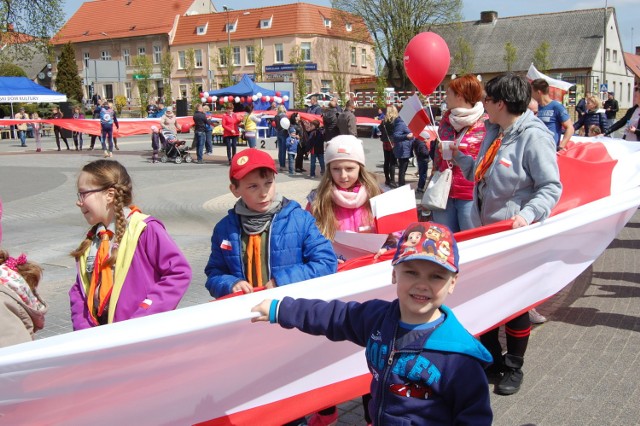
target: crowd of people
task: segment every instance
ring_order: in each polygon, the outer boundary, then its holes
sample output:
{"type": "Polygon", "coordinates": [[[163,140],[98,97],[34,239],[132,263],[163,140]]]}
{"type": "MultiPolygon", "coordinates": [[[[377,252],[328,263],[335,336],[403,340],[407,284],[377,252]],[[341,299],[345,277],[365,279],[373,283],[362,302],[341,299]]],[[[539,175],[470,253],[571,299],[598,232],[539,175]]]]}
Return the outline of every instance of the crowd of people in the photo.
{"type": "MultiPolygon", "coordinates": [[[[260,119],[249,107],[242,117],[233,113],[233,105],[226,106],[222,122],[229,166],[230,192],[238,199],[232,209],[214,226],[204,286],[214,298],[278,287],[336,273],[340,262],[331,245],[337,232],[377,233],[369,199],[397,185],[404,185],[410,157],[416,156],[419,172],[418,191],[425,191],[430,159],[434,170],[453,169],[453,181],[446,208],[433,212],[433,222],[414,223],[399,235],[389,235],[379,254],[394,248],[392,282],[396,285],[397,300],[359,303],[325,302],[300,299],[267,300],[254,307],[256,321],[267,321],[367,347],[373,337],[387,349],[374,354],[367,350],[367,362],[372,373],[371,394],[363,396],[366,421],[375,424],[395,424],[401,417],[419,423],[432,418],[435,424],[492,424],[488,382],[495,380],[495,393],[507,396],[518,392],[524,380],[523,366],[531,328],[530,314],[525,312],[505,322],[506,347],[502,348],[497,327],[483,334],[478,341],[465,330],[444,303],[457,281],[459,256],[454,233],[510,219],[514,229],[547,219],[562,193],[556,154],[568,144],[567,134],[584,127],[586,135],[610,133],[626,125],[626,140],[639,140],[640,88],[634,88],[634,105],[620,121],[611,124],[596,98],[587,95],[584,112],[575,124],[549,97],[546,81],[529,81],[509,72],[491,79],[483,86],[473,74],[453,79],[447,90],[448,109],[441,118],[434,142],[417,140],[392,105],[380,113],[379,132],[384,153],[384,186],[368,168],[364,148],[355,131],[354,104],[348,101],[341,112],[335,99],[322,111],[312,97],[309,114],[321,115],[324,126],[317,119],[306,123],[296,112],[288,117],[281,104],[274,119],[278,143],[278,159],[255,147],[255,127],[260,119]],[[311,177],[319,162],[321,179],[309,194],[305,208],[275,190],[278,172],[297,173],[307,152],[311,154],[311,177]],[[236,151],[240,124],[250,142],[248,148],[236,151]],[[430,393],[430,398],[415,398],[396,384],[430,393]],[[440,141],[454,141],[451,159],[445,159],[440,141]],[[394,374],[384,373],[387,363],[394,374]]],[[[77,176],[77,206],[90,229],[71,253],[77,264],[77,277],[69,291],[70,315],[74,330],[96,327],[175,309],[192,281],[192,268],[159,219],[146,214],[133,204],[133,183],[126,168],[112,159],[114,126],[119,124],[108,101],[93,110],[101,123],[104,158],[84,165],[77,176]]],[[[0,316],[3,320],[0,347],[28,341],[42,328],[48,307],[37,292],[43,270],[24,255],[14,257],[0,249],[0,316]]],[[[198,104],[194,116],[198,163],[203,161],[209,122],[203,106],[198,104]]],[[[339,414],[334,406],[289,424],[335,425],[339,414]]],[[[152,126],[153,162],[164,140],[158,126],[152,126]]],[[[173,130],[177,127],[172,109],[163,107],[162,127],[173,130]]],[[[81,134],[73,134],[75,149],[83,149],[81,134]]],[[[82,119],[81,109],[76,109],[73,118],[82,119]]]]}

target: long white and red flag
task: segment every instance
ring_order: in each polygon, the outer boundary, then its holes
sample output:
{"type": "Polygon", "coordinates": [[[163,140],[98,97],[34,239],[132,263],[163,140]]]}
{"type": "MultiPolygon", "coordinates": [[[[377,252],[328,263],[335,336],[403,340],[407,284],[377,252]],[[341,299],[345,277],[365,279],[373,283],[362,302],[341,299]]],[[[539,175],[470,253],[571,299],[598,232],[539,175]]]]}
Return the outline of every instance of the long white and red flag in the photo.
{"type": "Polygon", "coordinates": [[[551,98],[562,103],[564,95],[568,92],[568,90],[575,84],[552,78],[544,74],[537,70],[537,69],[532,62],[527,74],[527,78],[530,82],[534,80],[542,78],[546,80],[549,85],[549,94],[551,98]]]}
{"type": "MultiPolygon", "coordinates": [[[[372,298],[395,299],[395,288],[391,283],[391,266],[388,260],[374,262],[370,256],[345,262],[343,270],[335,275],[147,317],[94,328],[0,349],[0,415],[5,424],[135,424],[277,425],[368,392],[370,377],[365,364],[364,349],[348,342],[330,342],[325,337],[312,336],[264,323],[250,324],[250,308],[265,298],[299,297],[364,301],[372,298]]],[[[616,140],[573,138],[566,152],[558,156],[564,192],[553,216],[541,223],[513,230],[509,221],[459,234],[461,271],[456,290],[446,301],[461,321],[474,334],[481,333],[551,297],[586,269],[606,248],[640,205],[640,144],[616,140]]]]}

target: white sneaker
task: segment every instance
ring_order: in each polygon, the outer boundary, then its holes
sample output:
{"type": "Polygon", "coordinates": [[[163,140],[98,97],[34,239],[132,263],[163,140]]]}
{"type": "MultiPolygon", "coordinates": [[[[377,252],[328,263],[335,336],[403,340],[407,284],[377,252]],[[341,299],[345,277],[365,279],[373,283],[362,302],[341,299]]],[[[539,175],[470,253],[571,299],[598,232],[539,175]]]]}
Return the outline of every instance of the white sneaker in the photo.
{"type": "Polygon", "coordinates": [[[534,324],[541,324],[547,322],[547,318],[541,314],[535,309],[531,309],[530,311],[529,309],[529,314],[530,322],[534,324]]]}

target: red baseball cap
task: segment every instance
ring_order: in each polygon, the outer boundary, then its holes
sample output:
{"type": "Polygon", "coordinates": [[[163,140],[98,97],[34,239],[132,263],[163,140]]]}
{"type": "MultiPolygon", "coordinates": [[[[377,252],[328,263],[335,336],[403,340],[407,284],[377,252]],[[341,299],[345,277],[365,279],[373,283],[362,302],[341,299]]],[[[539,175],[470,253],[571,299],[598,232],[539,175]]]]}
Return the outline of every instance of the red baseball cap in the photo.
{"type": "Polygon", "coordinates": [[[261,150],[254,148],[250,148],[239,152],[232,157],[229,173],[231,179],[241,180],[243,178],[249,173],[259,168],[266,168],[277,174],[277,171],[274,160],[269,154],[261,150]]]}

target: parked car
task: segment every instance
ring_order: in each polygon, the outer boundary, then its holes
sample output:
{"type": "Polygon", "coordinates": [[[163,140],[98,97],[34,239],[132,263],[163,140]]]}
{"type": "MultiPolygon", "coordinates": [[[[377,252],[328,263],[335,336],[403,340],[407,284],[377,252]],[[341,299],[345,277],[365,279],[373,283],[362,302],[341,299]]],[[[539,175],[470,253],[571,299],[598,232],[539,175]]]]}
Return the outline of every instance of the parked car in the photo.
{"type": "Polygon", "coordinates": [[[334,96],[328,93],[312,93],[314,94],[309,94],[304,98],[304,102],[305,106],[310,106],[311,104],[311,98],[312,96],[316,96],[318,101],[318,104],[322,107],[327,107],[329,103],[329,102],[333,97],[334,96]]]}

